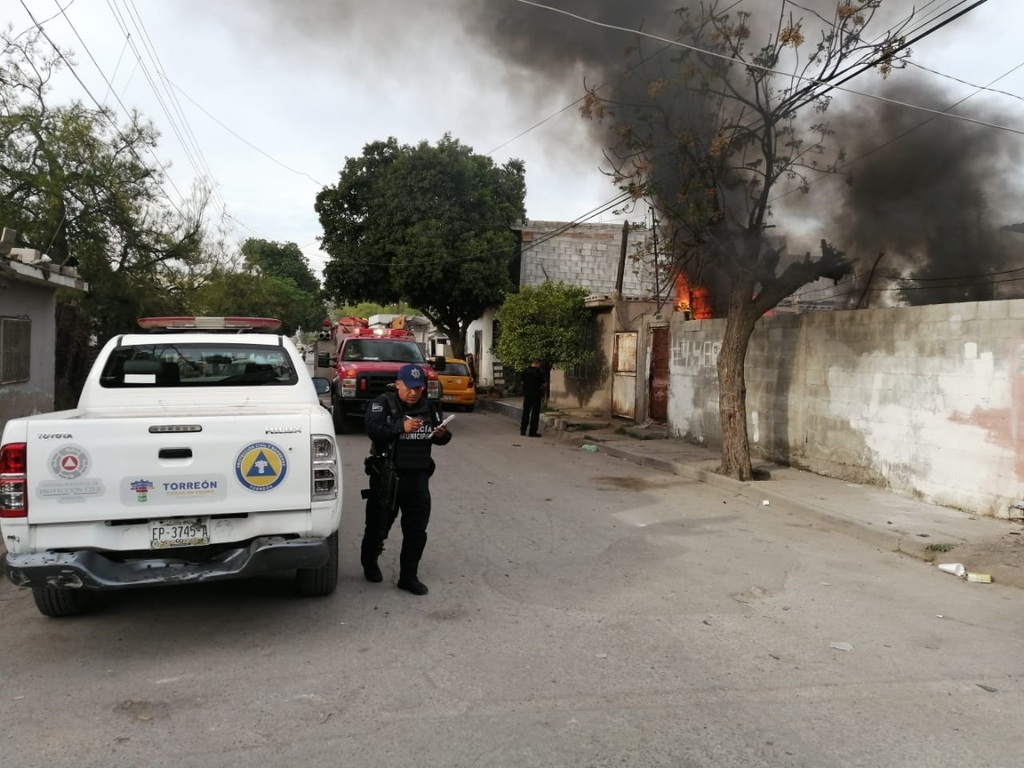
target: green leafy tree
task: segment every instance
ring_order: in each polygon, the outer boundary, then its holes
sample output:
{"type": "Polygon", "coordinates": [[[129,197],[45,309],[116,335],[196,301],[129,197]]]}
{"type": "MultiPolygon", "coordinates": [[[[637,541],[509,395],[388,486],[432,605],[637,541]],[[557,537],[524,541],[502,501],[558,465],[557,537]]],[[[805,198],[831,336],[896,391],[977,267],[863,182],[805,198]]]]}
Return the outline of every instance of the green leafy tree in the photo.
{"type": "Polygon", "coordinates": [[[309,266],[307,259],[295,243],[280,243],[257,239],[248,239],[242,244],[241,251],[245,266],[252,272],[265,278],[291,284],[299,291],[293,304],[286,308],[285,314],[278,314],[284,325],[291,329],[288,334],[299,328],[306,329],[318,328],[326,316],[327,310],[319,283],[309,266]]]}
{"type": "Polygon", "coordinates": [[[207,278],[203,285],[198,288],[192,304],[192,313],[197,315],[228,316],[232,315],[245,316],[274,317],[282,321],[281,333],[291,336],[299,329],[306,331],[319,327],[324,317],[322,304],[317,306],[318,299],[296,287],[292,280],[261,274],[256,275],[217,267],[207,278]]]}
{"type": "Polygon", "coordinates": [[[568,368],[589,363],[594,353],[588,349],[581,328],[592,319],[585,305],[586,289],[561,283],[553,283],[549,281],[537,286],[523,286],[519,292],[508,295],[496,314],[502,330],[495,348],[501,363],[517,370],[523,370],[536,358],[551,367],[568,368]]]}
{"type": "Polygon", "coordinates": [[[164,173],[150,157],[158,138],[152,126],[133,113],[125,123],[119,123],[112,111],[75,102],[61,106],[50,102],[51,82],[65,62],[35,30],[13,38],[9,29],[0,35],[0,224],[18,230],[20,245],[44,251],[57,264],[77,266],[82,277],[90,283],[90,293],[69,300],[80,303],[91,332],[102,340],[118,332],[134,329],[139,315],[176,313],[173,294],[166,290],[167,277],[176,267],[201,260],[204,237],[203,216],[208,198],[206,189],[195,190],[191,199],[175,205],[163,191],[164,173]]]}
{"type": "Polygon", "coordinates": [[[362,156],[347,159],[337,185],[322,189],[315,205],[324,231],[322,247],[332,257],[325,269],[325,289],[329,298],[339,303],[374,302],[384,304],[401,302],[415,307],[451,339],[456,356],[463,356],[468,325],[499,304],[512,286],[509,264],[516,255],[517,240],[511,227],[524,218],[525,172],[522,162],[513,159],[501,167],[447,135],[434,146],[424,142],[416,146],[401,145],[393,138],[365,146],[362,156]]]}
{"type": "Polygon", "coordinates": [[[253,238],[249,238],[242,244],[241,251],[245,265],[251,269],[258,269],[264,274],[292,281],[297,288],[315,296],[321,292],[321,286],[311,269],[307,259],[298,246],[294,242],[282,243],[253,238]]]}
{"type": "Polygon", "coordinates": [[[331,314],[334,319],[344,316],[351,317],[356,317],[367,319],[372,316],[382,314],[401,314],[402,312],[397,304],[381,304],[373,302],[361,302],[354,305],[347,305],[340,307],[336,307],[332,310],[331,314]]]}
{"type": "Polygon", "coordinates": [[[721,472],[746,481],[753,478],[747,424],[744,363],[748,342],[758,319],[802,286],[824,276],[838,280],[851,269],[842,252],[822,239],[820,256],[783,262],[783,244],[768,237],[774,201],[787,192],[808,192],[811,181],[837,170],[845,155],[825,150],[833,130],[824,119],[833,86],[873,67],[884,76],[900,65],[906,49],[901,33],[911,21],[877,35],[869,29],[882,0],[844,0],[831,17],[808,11],[809,20],[791,15],[800,6],[783,3],[764,43],[754,49],[751,12],[722,10],[718,1],[679,11],[681,36],[672,58],[639,43],[630,58],[619,97],[607,98],[590,89],[582,109],[583,116],[608,122],[614,140],[607,155],[614,181],[636,199],[650,198],[659,214],[663,242],[674,272],[709,288],[727,318],[718,364],[723,447],[721,472]]]}

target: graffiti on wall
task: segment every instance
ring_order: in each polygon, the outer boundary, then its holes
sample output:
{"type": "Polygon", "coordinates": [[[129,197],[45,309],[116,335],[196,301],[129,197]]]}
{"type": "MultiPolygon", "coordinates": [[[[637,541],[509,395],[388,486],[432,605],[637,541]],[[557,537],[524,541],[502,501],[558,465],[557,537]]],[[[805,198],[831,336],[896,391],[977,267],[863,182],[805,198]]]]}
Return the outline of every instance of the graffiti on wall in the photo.
{"type": "Polygon", "coordinates": [[[685,339],[673,347],[673,365],[678,368],[698,370],[709,367],[716,368],[721,345],[721,341],[705,341],[685,339]]]}

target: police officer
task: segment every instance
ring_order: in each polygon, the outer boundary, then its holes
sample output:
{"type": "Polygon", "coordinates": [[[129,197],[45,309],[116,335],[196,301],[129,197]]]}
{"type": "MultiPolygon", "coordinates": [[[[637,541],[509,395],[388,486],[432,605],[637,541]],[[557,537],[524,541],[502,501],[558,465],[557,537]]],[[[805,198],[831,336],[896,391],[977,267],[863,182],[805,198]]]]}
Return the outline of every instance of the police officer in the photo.
{"type": "Polygon", "coordinates": [[[420,365],[408,364],[399,370],[396,382],[397,393],[389,392],[375,398],[368,406],[365,421],[366,431],[372,443],[371,457],[367,459],[367,471],[370,476],[370,489],[367,495],[366,524],[361,549],[361,562],[366,580],[379,583],[383,576],[377,561],[394,520],[400,509],[403,540],[400,558],[400,575],[396,586],[415,595],[426,595],[429,589],[418,578],[418,566],[426,543],[431,504],[429,480],[435,468],[430,451],[433,445],[446,445],[453,436],[442,423],[440,408],[425,397],[426,375],[420,365]],[[397,491],[393,501],[387,497],[386,461],[389,457],[397,475],[397,491]]]}

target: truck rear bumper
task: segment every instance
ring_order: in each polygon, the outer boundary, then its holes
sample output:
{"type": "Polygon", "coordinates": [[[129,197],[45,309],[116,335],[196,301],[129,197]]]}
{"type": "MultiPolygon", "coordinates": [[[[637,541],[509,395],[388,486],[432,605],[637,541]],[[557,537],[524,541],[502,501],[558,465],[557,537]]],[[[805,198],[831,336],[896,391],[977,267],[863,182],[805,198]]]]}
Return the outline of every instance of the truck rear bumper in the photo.
{"type": "Polygon", "coordinates": [[[260,537],[239,548],[224,551],[212,559],[198,563],[185,560],[185,550],[175,558],[174,550],[124,562],[112,559],[106,553],[94,551],[5,554],[4,571],[12,583],[19,586],[46,586],[81,589],[115,589],[148,586],[196,583],[249,577],[278,570],[318,568],[326,563],[330,553],[327,541],[323,539],[287,539],[280,537],[260,537]]]}

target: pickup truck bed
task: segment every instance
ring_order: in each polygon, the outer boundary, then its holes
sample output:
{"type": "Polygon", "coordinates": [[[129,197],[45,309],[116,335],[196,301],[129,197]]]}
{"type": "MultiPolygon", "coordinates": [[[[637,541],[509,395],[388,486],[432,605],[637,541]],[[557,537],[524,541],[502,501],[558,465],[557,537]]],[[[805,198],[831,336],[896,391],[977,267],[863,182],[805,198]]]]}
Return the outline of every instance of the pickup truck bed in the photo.
{"type": "Polygon", "coordinates": [[[107,343],[90,373],[77,409],[11,420],[0,438],[0,527],[7,550],[3,566],[12,583],[32,588],[37,605],[45,615],[66,615],[83,609],[89,591],[238,578],[273,570],[296,569],[298,591],[311,595],[331,594],[337,582],[337,535],[341,512],[341,466],[330,413],[320,405],[317,386],[326,393],[329,381],[313,382],[298,352],[287,338],[270,334],[176,334],[123,335],[107,343]]]}

